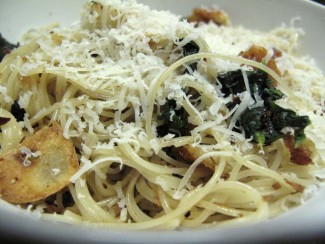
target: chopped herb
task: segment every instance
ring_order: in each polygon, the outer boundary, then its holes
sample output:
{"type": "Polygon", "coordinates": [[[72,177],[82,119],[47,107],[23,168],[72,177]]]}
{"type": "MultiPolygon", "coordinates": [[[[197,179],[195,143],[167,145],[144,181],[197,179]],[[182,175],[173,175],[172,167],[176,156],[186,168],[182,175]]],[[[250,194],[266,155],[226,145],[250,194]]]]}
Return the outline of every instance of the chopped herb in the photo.
{"type": "Polygon", "coordinates": [[[62,196],[62,203],[64,207],[69,207],[73,206],[74,202],[73,198],[70,192],[71,191],[67,191],[63,193],[62,196]]]}
{"type": "Polygon", "coordinates": [[[14,117],[15,117],[17,121],[22,121],[24,120],[24,116],[26,112],[24,108],[21,108],[19,104],[18,105],[18,101],[16,101],[12,104],[11,109],[11,111],[10,111],[14,117]]]}
{"type": "Polygon", "coordinates": [[[183,215],[187,218],[192,214],[190,213],[192,212],[188,211],[183,215]]]}
{"type": "MultiPolygon", "coordinates": [[[[228,96],[231,94],[235,95],[242,92],[246,91],[246,89],[242,73],[243,72],[239,69],[240,70],[231,71],[221,74],[217,77],[219,81],[222,85],[222,89],[220,90],[226,95],[224,96],[228,96]]],[[[247,76],[249,81],[250,91],[251,89],[252,94],[256,93],[260,95],[263,95],[261,91],[263,91],[267,88],[271,88],[272,80],[268,78],[268,75],[264,72],[260,70],[255,70],[257,71],[246,71],[247,76]]]]}
{"type": "Polygon", "coordinates": [[[163,124],[161,126],[157,127],[158,136],[162,137],[168,134],[168,133],[175,134],[178,136],[182,136],[189,135],[189,130],[188,115],[184,108],[180,107],[182,108],[177,109],[177,104],[175,100],[171,99],[166,102],[165,107],[161,114],[160,114],[158,119],[163,120],[163,124]]]}
{"type": "Polygon", "coordinates": [[[0,117],[0,126],[1,126],[9,122],[10,120],[10,118],[2,117],[0,117]]]}
{"type": "MultiPolygon", "coordinates": [[[[253,138],[253,140],[261,146],[268,145],[277,140],[286,136],[280,131],[287,127],[294,129],[295,135],[295,147],[299,146],[305,138],[304,130],[310,123],[308,116],[298,116],[293,110],[285,109],[276,104],[275,101],[283,97],[283,93],[272,85],[272,81],[264,71],[260,70],[256,70],[254,71],[246,71],[249,82],[249,86],[252,94],[252,98],[257,102],[255,96],[259,96],[264,102],[263,106],[247,109],[243,112],[240,118],[237,122],[237,126],[243,130],[244,130],[246,138],[253,138]]],[[[244,92],[246,89],[241,69],[221,74],[217,77],[222,86],[221,90],[226,96],[235,95],[244,92]]],[[[236,95],[232,102],[227,104],[229,109],[233,108],[236,104],[240,103],[239,99],[236,95]]]]}
{"type": "Polygon", "coordinates": [[[184,178],[183,177],[183,176],[176,173],[172,173],[172,176],[176,177],[180,179],[184,178]]]}
{"type": "MultiPolygon", "coordinates": [[[[199,46],[193,41],[191,41],[189,42],[183,46],[182,47],[183,57],[198,53],[200,50],[199,46]]],[[[187,69],[186,68],[185,73],[189,73],[189,74],[196,70],[197,70],[197,61],[195,61],[189,64],[190,69],[187,69]]],[[[182,40],[181,38],[180,41],[182,40]]]]}
{"type": "Polygon", "coordinates": [[[267,145],[278,139],[284,135],[279,131],[275,130],[274,126],[272,123],[272,114],[267,108],[263,107],[258,107],[250,110],[246,110],[242,115],[239,121],[239,125],[244,129],[246,137],[249,138],[252,136],[254,141],[260,145],[267,145]]]}
{"type": "Polygon", "coordinates": [[[183,72],[186,74],[192,74],[196,69],[197,71],[197,64],[199,63],[195,62],[192,62],[194,63],[189,64],[189,68],[185,68],[187,69],[183,72]]]}
{"type": "Polygon", "coordinates": [[[186,56],[187,56],[198,53],[200,49],[198,45],[193,41],[191,41],[189,42],[183,46],[182,47],[183,51],[183,55],[186,56]]]}
{"type": "Polygon", "coordinates": [[[290,127],[294,129],[295,133],[295,147],[297,147],[303,142],[305,138],[304,129],[311,123],[308,116],[298,116],[294,111],[287,109],[285,109],[277,105],[273,102],[271,102],[270,105],[270,109],[273,113],[273,117],[272,121],[276,130],[281,130],[286,127],[290,127]]]}
{"type": "Polygon", "coordinates": [[[6,55],[10,53],[12,49],[16,48],[20,45],[17,43],[16,45],[9,43],[6,39],[2,37],[1,32],[0,35],[0,62],[1,62],[5,55],[6,55]]]}
{"type": "MultiPolygon", "coordinates": [[[[162,137],[168,134],[174,134],[177,136],[184,136],[189,135],[189,132],[192,125],[188,123],[188,115],[184,108],[177,109],[177,105],[176,100],[172,99],[167,101],[163,109],[158,118],[163,121],[163,124],[157,127],[158,137],[162,137]]],[[[198,45],[193,41],[191,41],[182,46],[183,57],[198,53],[200,49],[198,45]]],[[[184,73],[191,73],[197,69],[197,63],[196,61],[189,64],[190,69],[186,69],[184,73]]],[[[184,39],[180,39],[181,42],[184,39]]]]}

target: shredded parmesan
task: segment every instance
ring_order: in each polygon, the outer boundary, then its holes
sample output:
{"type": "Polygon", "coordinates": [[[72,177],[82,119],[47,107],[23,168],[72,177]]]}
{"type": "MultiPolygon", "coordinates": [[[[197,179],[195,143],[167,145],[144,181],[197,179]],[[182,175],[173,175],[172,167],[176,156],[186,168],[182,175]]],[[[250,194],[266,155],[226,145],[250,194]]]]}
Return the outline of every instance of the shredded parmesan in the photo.
{"type": "Polygon", "coordinates": [[[59,168],[53,168],[52,171],[54,176],[58,175],[61,171],[59,168]]]}
{"type": "Polygon", "coordinates": [[[24,146],[23,146],[19,149],[21,153],[25,155],[25,157],[22,163],[25,167],[27,167],[31,165],[31,161],[29,159],[33,157],[35,157],[35,158],[40,156],[41,154],[41,152],[39,151],[33,152],[28,148],[24,146]]]}
{"type": "MultiPolygon", "coordinates": [[[[26,111],[23,121],[19,122],[20,127],[8,123],[1,127],[7,127],[0,136],[1,147],[9,137],[11,142],[22,140],[16,135],[31,134],[54,119],[61,125],[65,139],[73,142],[81,167],[70,179],[68,187],[75,205],[61,214],[52,218],[62,221],[97,223],[120,228],[142,229],[155,228],[172,228],[218,224],[230,220],[234,223],[272,217],[302,203],[324,180],[325,154],[325,111],[324,107],[325,95],[324,76],[311,58],[297,56],[298,41],[303,31],[293,26],[282,26],[268,32],[253,31],[240,26],[220,26],[213,23],[189,23],[169,11],[157,11],[131,0],[112,0],[100,2],[90,1],[85,4],[79,23],[64,29],[54,25],[26,34],[25,43],[9,55],[0,65],[0,100],[2,111],[9,111],[14,100],[26,111]],[[242,114],[247,110],[265,106],[264,101],[259,92],[250,89],[248,73],[256,69],[262,69],[277,82],[277,88],[287,96],[276,102],[280,106],[309,117],[311,121],[305,132],[312,155],[313,164],[306,167],[295,165],[290,161],[290,155],[282,140],[260,149],[238,126],[242,114]],[[188,131],[185,136],[175,129],[159,136],[159,129],[164,122],[161,116],[168,104],[168,100],[174,100],[177,107],[168,114],[169,122],[175,122],[179,111],[185,110],[188,131]],[[226,97],[217,75],[240,69],[246,91],[226,97]],[[268,49],[263,62],[271,61],[277,48],[283,55],[275,59],[278,68],[282,76],[263,64],[240,57],[239,53],[248,49],[254,44],[268,49]],[[199,53],[184,57],[183,46],[192,41],[199,46],[199,53]],[[293,188],[293,183],[305,189],[305,193],[298,192],[293,188]],[[228,104],[238,97],[240,102],[230,109],[228,104]],[[193,69],[189,64],[197,62],[197,68],[193,69]],[[194,148],[192,153],[186,149],[186,145],[194,148]],[[185,68],[192,72],[183,73],[185,68]],[[184,217],[190,211],[190,218],[184,217]]],[[[24,156],[23,165],[27,167],[41,154],[22,146],[18,151],[24,156]]],[[[54,166],[49,172],[58,177],[67,169],[54,166]]],[[[63,208],[62,192],[56,194],[56,203],[63,208]]],[[[285,128],[282,133],[292,133],[291,129],[285,128]]]]}

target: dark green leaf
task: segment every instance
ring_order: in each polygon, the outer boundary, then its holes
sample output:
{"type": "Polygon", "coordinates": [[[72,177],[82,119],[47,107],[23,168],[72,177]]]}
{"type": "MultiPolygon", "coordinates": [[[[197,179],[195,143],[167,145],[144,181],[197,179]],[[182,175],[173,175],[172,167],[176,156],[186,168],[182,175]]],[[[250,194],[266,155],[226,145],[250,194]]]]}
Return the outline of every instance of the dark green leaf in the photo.
{"type": "Polygon", "coordinates": [[[265,136],[263,132],[261,131],[256,131],[255,133],[254,131],[253,140],[258,143],[260,147],[264,145],[265,143],[265,136]]]}
{"type": "Polygon", "coordinates": [[[304,133],[304,129],[299,129],[301,130],[296,130],[295,133],[295,148],[298,148],[303,142],[306,138],[305,134],[304,133]]]}
{"type": "Polygon", "coordinates": [[[0,117],[0,126],[1,126],[9,122],[10,120],[10,118],[4,117],[0,117]]]}
{"type": "MultiPolygon", "coordinates": [[[[249,82],[250,90],[253,97],[251,98],[256,99],[255,94],[262,98],[264,102],[263,106],[245,110],[242,114],[237,124],[238,127],[243,129],[247,138],[253,138],[253,140],[261,146],[264,145],[268,145],[284,136],[285,135],[281,132],[283,128],[288,127],[292,128],[295,132],[296,145],[302,144],[300,143],[305,139],[304,128],[310,124],[309,116],[298,116],[293,110],[285,109],[275,104],[275,101],[283,97],[284,95],[281,91],[276,89],[272,84],[272,81],[264,71],[258,70],[254,71],[246,71],[249,82]]],[[[234,95],[246,91],[245,83],[241,70],[236,70],[218,75],[217,79],[221,83],[222,87],[221,91],[226,95],[224,96],[234,95]]],[[[240,102],[233,98],[233,102],[227,104],[227,108],[231,109],[240,102]]],[[[239,99],[235,95],[234,98],[239,99]]]]}
{"type": "Polygon", "coordinates": [[[10,53],[12,49],[16,48],[20,45],[17,43],[16,45],[9,43],[6,39],[2,37],[1,32],[0,35],[0,62],[1,62],[5,55],[6,55],[10,53]]]}
{"type": "MultiPolygon", "coordinates": [[[[200,50],[199,46],[193,41],[191,41],[182,46],[183,57],[198,53],[200,50]]],[[[195,61],[189,64],[190,69],[186,69],[185,72],[186,73],[190,74],[194,71],[197,70],[197,61],[195,61]]],[[[180,39],[181,42],[184,39],[180,39]]]]}
{"type": "MultiPolygon", "coordinates": [[[[183,55],[186,56],[187,56],[198,53],[200,49],[198,45],[193,41],[191,41],[189,42],[183,46],[182,45],[183,55]]],[[[182,41],[182,39],[179,40],[182,41]]]]}
{"type": "Polygon", "coordinates": [[[163,123],[161,126],[157,127],[158,136],[162,137],[168,134],[169,133],[179,136],[189,135],[189,130],[188,115],[184,108],[180,107],[182,108],[177,109],[177,105],[176,101],[172,99],[167,101],[163,110],[158,117],[159,119],[163,121],[163,123]]]}
{"type": "Polygon", "coordinates": [[[261,98],[262,97],[264,101],[268,102],[270,101],[274,101],[282,98],[284,95],[281,91],[274,88],[265,88],[262,93],[261,96],[262,94],[261,98]]]}
{"type": "Polygon", "coordinates": [[[11,109],[10,113],[11,112],[14,117],[15,117],[17,121],[22,121],[24,120],[24,116],[26,112],[24,108],[21,108],[19,104],[18,105],[18,101],[15,101],[12,105],[11,109]]]}

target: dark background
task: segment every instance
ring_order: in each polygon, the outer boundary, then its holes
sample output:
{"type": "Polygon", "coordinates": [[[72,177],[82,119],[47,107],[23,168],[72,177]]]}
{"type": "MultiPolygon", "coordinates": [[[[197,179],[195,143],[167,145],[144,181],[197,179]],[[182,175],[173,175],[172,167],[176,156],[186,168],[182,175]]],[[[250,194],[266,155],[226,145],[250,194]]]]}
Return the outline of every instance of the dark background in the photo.
{"type": "Polygon", "coordinates": [[[315,2],[321,3],[321,4],[325,5],[325,0],[312,0],[315,2]]]}

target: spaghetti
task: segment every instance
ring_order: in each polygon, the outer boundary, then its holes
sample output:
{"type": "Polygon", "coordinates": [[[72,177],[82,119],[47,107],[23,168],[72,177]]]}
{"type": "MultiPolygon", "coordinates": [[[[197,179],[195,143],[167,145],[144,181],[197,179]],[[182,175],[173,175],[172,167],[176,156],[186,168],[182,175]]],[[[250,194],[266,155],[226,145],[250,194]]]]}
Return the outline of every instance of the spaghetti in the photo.
{"type": "MultiPolygon", "coordinates": [[[[324,103],[325,99],[324,75],[309,59],[299,57],[295,52],[297,43],[296,36],[301,30],[291,27],[281,27],[267,33],[256,32],[239,27],[225,26],[212,23],[189,23],[169,12],[152,10],[133,1],[115,1],[86,3],[80,23],[67,29],[54,26],[25,35],[25,44],[6,55],[0,65],[0,100],[1,104],[0,117],[10,118],[10,122],[1,126],[1,153],[5,154],[18,147],[27,135],[32,135],[55,121],[61,126],[63,136],[73,144],[79,161],[79,169],[71,176],[67,185],[53,194],[37,201],[20,203],[21,207],[40,212],[43,219],[103,226],[121,229],[173,229],[183,227],[198,227],[254,221],[274,217],[303,203],[322,182],[321,171],[325,165],[324,137],[325,133],[324,103]],[[283,138],[260,146],[239,127],[238,120],[244,111],[263,106],[263,101],[255,91],[249,89],[250,73],[257,70],[266,73],[284,96],[276,101],[277,105],[308,117],[311,123],[304,130],[306,137],[304,144],[312,163],[300,165],[292,161],[292,152],[283,138]],[[233,70],[240,70],[246,92],[225,96],[217,76],[233,70]],[[267,53],[262,62],[238,55],[253,45],[264,46],[267,53]],[[25,112],[22,121],[17,121],[12,112],[12,105],[16,102],[25,112]],[[274,58],[278,71],[265,64],[274,57],[275,50],[281,50],[282,56],[274,58]],[[193,50],[200,49],[196,52],[184,54],[185,45],[193,50]],[[233,107],[227,106],[239,97],[240,102],[233,107]],[[173,129],[170,125],[180,118],[178,127],[173,129]]],[[[296,134],[290,126],[283,129],[285,134],[296,134]]],[[[62,174],[59,168],[52,168],[54,176],[62,174]]],[[[34,158],[30,156],[32,166],[34,158]]]]}

